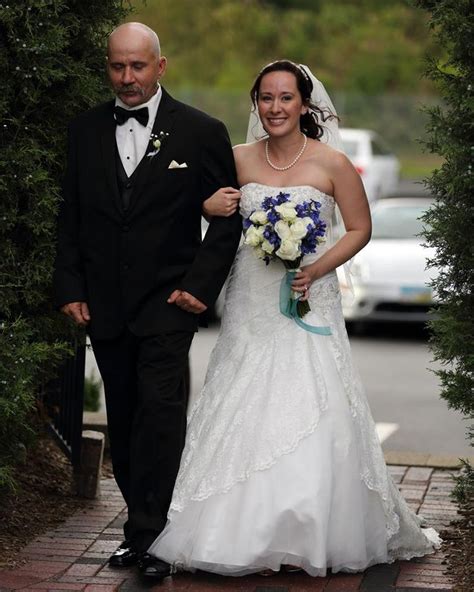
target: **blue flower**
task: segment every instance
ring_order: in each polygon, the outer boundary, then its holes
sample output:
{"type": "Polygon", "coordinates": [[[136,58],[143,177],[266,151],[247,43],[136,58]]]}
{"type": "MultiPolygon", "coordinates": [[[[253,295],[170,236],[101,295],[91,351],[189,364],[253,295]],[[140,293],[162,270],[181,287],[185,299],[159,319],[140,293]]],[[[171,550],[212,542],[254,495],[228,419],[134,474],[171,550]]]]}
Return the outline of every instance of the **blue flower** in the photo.
{"type": "Polygon", "coordinates": [[[270,225],[266,225],[263,235],[265,239],[269,241],[272,245],[278,248],[280,246],[281,242],[280,238],[270,225]]]}
{"type": "Polygon", "coordinates": [[[276,205],[278,205],[276,199],[270,196],[267,196],[262,202],[262,208],[263,210],[267,210],[275,206],[276,205]]]}
{"type": "Polygon", "coordinates": [[[309,214],[309,216],[315,224],[318,224],[320,222],[320,218],[319,211],[310,211],[309,214]]]}
{"type": "Polygon", "coordinates": [[[274,226],[280,219],[280,215],[272,208],[267,213],[267,218],[270,223],[274,226]]]}
{"type": "Polygon", "coordinates": [[[280,205],[283,203],[290,201],[290,195],[291,194],[287,193],[280,192],[276,197],[276,205],[280,205]]]}
{"type": "Polygon", "coordinates": [[[295,209],[297,213],[298,217],[302,218],[306,216],[308,211],[307,204],[305,201],[304,203],[296,205],[295,209]]]}
{"type": "Polygon", "coordinates": [[[246,230],[252,226],[252,223],[249,218],[244,218],[242,222],[243,229],[246,230]]]}

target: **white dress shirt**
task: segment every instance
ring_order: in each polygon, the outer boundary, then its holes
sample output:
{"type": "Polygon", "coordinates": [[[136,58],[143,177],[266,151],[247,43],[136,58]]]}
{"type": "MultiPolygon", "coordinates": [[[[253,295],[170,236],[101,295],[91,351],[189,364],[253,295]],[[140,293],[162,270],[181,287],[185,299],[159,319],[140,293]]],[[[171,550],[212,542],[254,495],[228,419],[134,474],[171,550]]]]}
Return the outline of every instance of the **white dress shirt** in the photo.
{"type": "Polygon", "coordinates": [[[148,107],[149,115],[148,123],[146,127],[140,124],[135,118],[131,117],[122,125],[116,125],[116,141],[119,154],[127,176],[131,176],[142,159],[145,155],[149,142],[162,94],[162,90],[160,85],[158,85],[158,90],[147,102],[138,106],[131,108],[126,105],[117,96],[114,104],[128,110],[136,110],[144,107],[148,107]]]}

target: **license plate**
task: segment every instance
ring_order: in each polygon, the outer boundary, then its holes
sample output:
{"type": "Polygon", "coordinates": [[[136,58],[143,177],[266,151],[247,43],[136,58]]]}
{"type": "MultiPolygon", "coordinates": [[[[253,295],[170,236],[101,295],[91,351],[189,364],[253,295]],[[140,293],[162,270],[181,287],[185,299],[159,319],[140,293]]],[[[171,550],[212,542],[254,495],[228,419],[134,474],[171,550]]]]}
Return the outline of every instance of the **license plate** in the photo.
{"type": "Polygon", "coordinates": [[[401,288],[401,294],[400,294],[402,302],[428,303],[432,303],[432,289],[429,287],[417,287],[405,286],[401,288]]]}

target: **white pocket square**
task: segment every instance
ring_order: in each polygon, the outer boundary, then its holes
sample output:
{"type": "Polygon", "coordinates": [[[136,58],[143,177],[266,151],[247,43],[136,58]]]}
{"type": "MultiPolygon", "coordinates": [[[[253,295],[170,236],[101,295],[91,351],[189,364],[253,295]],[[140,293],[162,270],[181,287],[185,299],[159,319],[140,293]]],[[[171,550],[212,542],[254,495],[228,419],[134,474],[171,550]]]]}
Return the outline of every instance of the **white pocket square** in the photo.
{"type": "Polygon", "coordinates": [[[184,162],[181,164],[174,160],[172,160],[169,165],[168,168],[169,169],[178,169],[188,168],[186,162],[184,162]]]}

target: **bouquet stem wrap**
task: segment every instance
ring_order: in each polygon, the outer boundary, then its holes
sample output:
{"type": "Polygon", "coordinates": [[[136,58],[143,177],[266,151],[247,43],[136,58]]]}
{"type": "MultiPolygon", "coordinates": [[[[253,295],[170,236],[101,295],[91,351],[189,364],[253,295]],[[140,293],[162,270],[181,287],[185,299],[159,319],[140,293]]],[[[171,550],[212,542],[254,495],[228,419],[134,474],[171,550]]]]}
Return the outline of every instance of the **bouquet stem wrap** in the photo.
{"type": "Polygon", "coordinates": [[[280,287],[280,312],[285,316],[294,320],[298,326],[311,333],[328,336],[332,334],[330,328],[326,326],[314,326],[304,322],[298,313],[298,304],[301,296],[296,294],[292,289],[291,286],[294,276],[298,269],[287,269],[286,273],[282,280],[280,287]]]}

